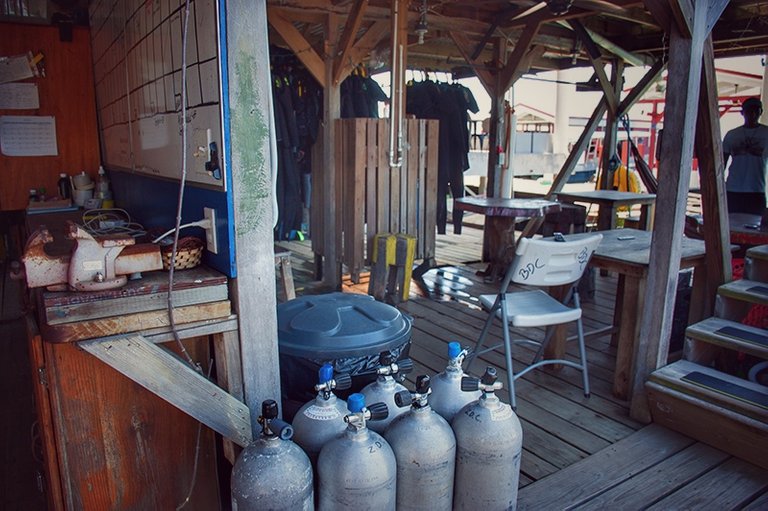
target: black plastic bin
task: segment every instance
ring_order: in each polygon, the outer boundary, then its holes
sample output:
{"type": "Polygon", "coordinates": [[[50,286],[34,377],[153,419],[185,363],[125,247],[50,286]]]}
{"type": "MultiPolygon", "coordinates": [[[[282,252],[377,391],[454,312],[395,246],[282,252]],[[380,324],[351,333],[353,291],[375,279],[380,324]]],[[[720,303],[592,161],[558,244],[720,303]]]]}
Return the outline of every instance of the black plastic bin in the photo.
{"type": "Polygon", "coordinates": [[[379,355],[383,351],[391,351],[397,359],[407,358],[410,346],[412,319],[394,307],[377,301],[368,295],[341,293],[305,296],[277,305],[278,337],[281,383],[285,418],[289,419],[301,405],[315,397],[314,386],[317,382],[318,370],[325,362],[333,364],[336,372],[350,374],[352,378],[352,389],[336,393],[343,398],[361,389],[377,377],[369,372],[378,366],[379,355]]]}

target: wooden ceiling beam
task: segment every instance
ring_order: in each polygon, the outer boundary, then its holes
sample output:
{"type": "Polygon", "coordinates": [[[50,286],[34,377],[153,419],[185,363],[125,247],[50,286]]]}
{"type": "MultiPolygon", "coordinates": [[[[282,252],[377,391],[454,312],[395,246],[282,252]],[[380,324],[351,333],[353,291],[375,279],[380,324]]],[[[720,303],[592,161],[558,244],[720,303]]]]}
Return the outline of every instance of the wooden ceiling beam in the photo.
{"type": "Polygon", "coordinates": [[[507,60],[507,63],[500,73],[499,82],[502,88],[502,91],[506,91],[513,83],[513,78],[521,66],[531,44],[540,26],[538,23],[530,23],[523,31],[515,44],[514,50],[507,60]]]}
{"type": "Polygon", "coordinates": [[[352,71],[357,64],[361,63],[366,56],[370,54],[373,49],[377,47],[390,32],[390,25],[388,21],[377,21],[369,27],[367,31],[359,39],[353,46],[348,54],[340,64],[341,70],[338,79],[339,82],[343,81],[352,71]]]}
{"type": "Polygon", "coordinates": [[[343,63],[347,61],[362,21],[362,16],[368,5],[368,0],[357,0],[348,15],[344,30],[338,48],[338,53],[333,64],[333,83],[337,85],[340,81],[340,77],[344,66],[343,63]]]}
{"type": "Polygon", "coordinates": [[[606,73],[601,52],[579,20],[573,19],[567,21],[578,37],[584,45],[588,56],[606,98],[608,107],[611,113],[617,115],[619,101],[614,92],[614,87],[606,73]]]}
{"type": "Polygon", "coordinates": [[[325,65],[323,60],[317,53],[310,44],[295,27],[290,21],[284,18],[270,7],[267,10],[269,24],[277,31],[296,56],[324,89],[326,85],[325,74],[325,65]]]}
{"type": "Polygon", "coordinates": [[[451,31],[449,34],[459,51],[466,61],[472,68],[489,95],[493,97],[495,78],[491,72],[478,60],[472,58],[470,51],[472,44],[464,34],[458,31],[451,31]]]}

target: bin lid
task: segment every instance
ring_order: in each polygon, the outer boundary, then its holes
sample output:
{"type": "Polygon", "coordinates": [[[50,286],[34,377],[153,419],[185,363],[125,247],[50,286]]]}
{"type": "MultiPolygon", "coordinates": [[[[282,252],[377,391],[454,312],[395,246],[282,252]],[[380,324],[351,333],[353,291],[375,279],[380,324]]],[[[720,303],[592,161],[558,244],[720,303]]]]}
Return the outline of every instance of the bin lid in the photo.
{"type": "Polygon", "coordinates": [[[280,304],[277,309],[279,350],[281,354],[312,358],[337,358],[374,355],[401,346],[409,339],[412,320],[393,306],[377,301],[367,295],[334,292],[329,294],[305,296],[280,304]]]}

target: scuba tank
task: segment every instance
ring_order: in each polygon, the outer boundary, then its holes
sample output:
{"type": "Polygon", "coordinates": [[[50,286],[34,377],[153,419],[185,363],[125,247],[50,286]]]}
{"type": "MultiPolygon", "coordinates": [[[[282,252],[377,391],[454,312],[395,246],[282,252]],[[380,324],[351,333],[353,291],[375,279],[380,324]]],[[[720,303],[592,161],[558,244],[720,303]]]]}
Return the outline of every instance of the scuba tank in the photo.
{"type": "Polygon", "coordinates": [[[395,376],[401,378],[413,369],[413,363],[409,358],[397,361],[391,352],[385,351],[380,354],[379,361],[380,366],[376,369],[377,379],[363,388],[361,392],[365,397],[366,402],[373,403],[382,402],[386,404],[390,414],[386,419],[370,424],[369,428],[379,433],[383,433],[388,425],[399,415],[406,413],[409,409],[397,407],[394,398],[395,394],[407,389],[395,380],[395,376]]]}
{"type": "Polygon", "coordinates": [[[349,413],[345,418],[348,426],[342,435],[332,440],[323,447],[318,458],[318,471],[319,485],[318,498],[320,511],[353,510],[367,509],[386,511],[395,510],[396,502],[396,463],[394,454],[388,443],[377,433],[369,430],[365,425],[368,420],[383,420],[388,414],[385,403],[374,403],[369,408],[365,408],[365,397],[360,393],[350,395],[347,402],[349,413]]]}
{"type": "Polygon", "coordinates": [[[318,393],[315,399],[305,404],[297,413],[293,420],[294,435],[293,439],[308,455],[313,465],[317,464],[317,458],[323,445],[343,432],[346,428],[344,417],[347,413],[347,404],[333,393],[333,389],[343,390],[351,387],[351,376],[344,374],[333,378],[333,366],[327,362],[319,370],[319,383],[314,387],[318,393]]]}
{"type": "Polygon", "coordinates": [[[456,341],[448,343],[448,364],[443,372],[439,373],[431,382],[431,394],[428,402],[434,411],[450,422],[458,411],[467,404],[478,399],[481,395],[481,391],[469,392],[462,392],[461,387],[461,378],[466,375],[462,369],[464,359],[468,353],[466,349],[462,349],[460,344],[456,341]]]}
{"type": "Polygon", "coordinates": [[[277,418],[278,412],[277,403],[273,400],[267,400],[262,403],[262,416],[257,419],[262,428],[261,434],[244,449],[234,465],[231,480],[232,507],[234,511],[267,510],[314,510],[312,468],[308,457],[297,445],[290,441],[293,431],[289,424],[277,418]]]}
{"type": "Polygon", "coordinates": [[[503,386],[497,381],[496,370],[489,366],[481,379],[466,377],[462,378],[462,389],[469,391],[481,390],[483,394],[478,400],[465,406],[457,413],[452,422],[457,444],[457,454],[454,495],[454,509],[460,510],[479,509],[486,511],[516,509],[522,446],[522,431],[520,422],[509,405],[500,401],[494,392],[503,386]]]}
{"type": "Polygon", "coordinates": [[[394,397],[398,406],[410,406],[410,411],[397,417],[386,430],[384,437],[389,443],[395,454],[397,465],[397,510],[452,510],[455,463],[456,459],[456,442],[453,431],[447,421],[432,410],[428,402],[430,391],[430,378],[425,375],[417,377],[415,394],[403,390],[394,397]]]}

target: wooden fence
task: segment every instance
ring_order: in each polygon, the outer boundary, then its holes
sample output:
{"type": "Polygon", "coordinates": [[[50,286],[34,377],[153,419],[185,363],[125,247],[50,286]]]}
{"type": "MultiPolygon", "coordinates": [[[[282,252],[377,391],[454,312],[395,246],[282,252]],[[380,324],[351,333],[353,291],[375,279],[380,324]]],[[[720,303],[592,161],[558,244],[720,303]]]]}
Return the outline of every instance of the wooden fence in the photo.
{"type": "MultiPolygon", "coordinates": [[[[311,234],[313,251],[319,255],[324,255],[323,234],[325,228],[324,211],[328,208],[336,207],[336,253],[354,282],[358,282],[360,273],[370,262],[374,235],[378,233],[403,233],[415,236],[417,241],[415,258],[427,260],[434,257],[435,247],[438,141],[439,121],[411,119],[405,121],[405,154],[401,167],[389,167],[389,121],[385,119],[337,119],[337,146],[336,190],[337,204],[330,204],[323,198],[321,165],[315,165],[313,172],[311,234]]],[[[317,162],[323,161],[318,150],[312,159],[317,162]]]]}

